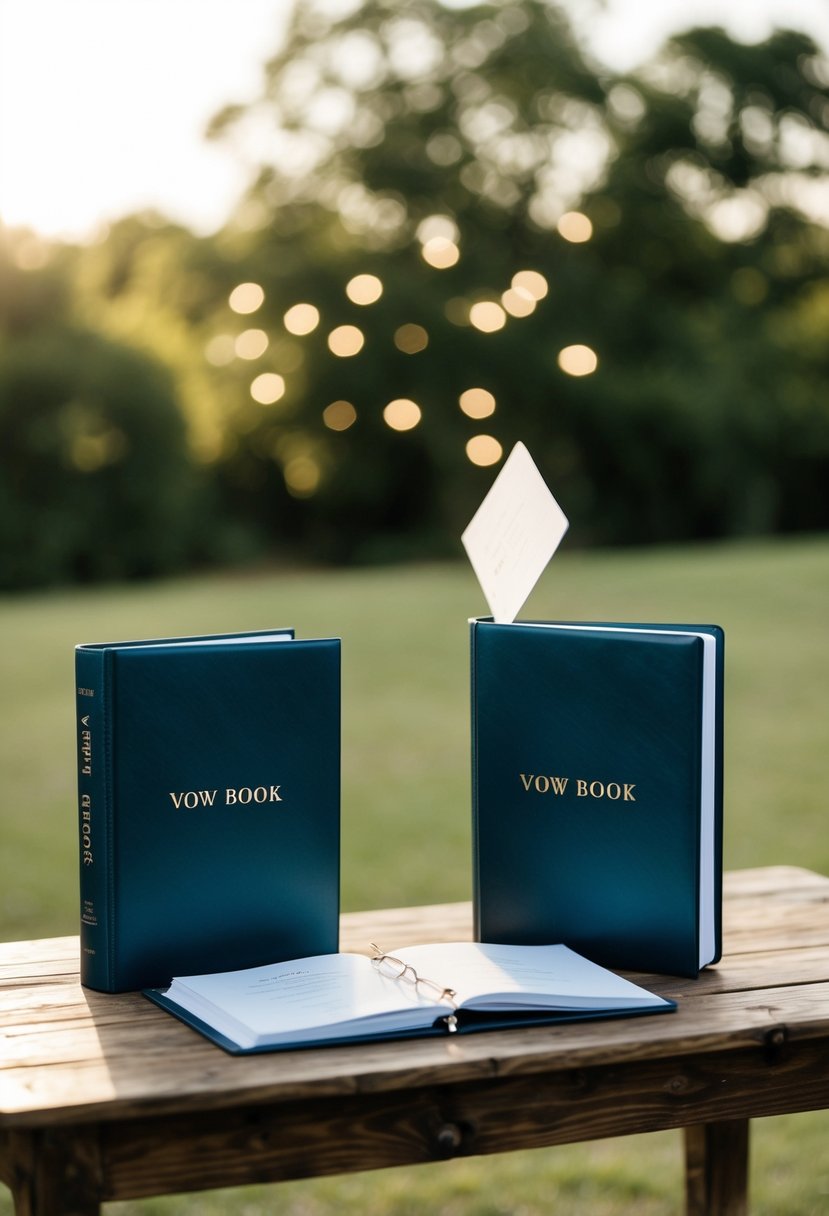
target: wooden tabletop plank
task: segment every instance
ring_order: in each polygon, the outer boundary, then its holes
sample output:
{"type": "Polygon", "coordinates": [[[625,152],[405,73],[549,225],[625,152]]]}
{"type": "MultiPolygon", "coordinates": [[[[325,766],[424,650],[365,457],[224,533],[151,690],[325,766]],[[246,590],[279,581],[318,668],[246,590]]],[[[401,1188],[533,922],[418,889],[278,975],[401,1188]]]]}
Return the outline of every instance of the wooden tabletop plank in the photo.
{"type": "Polygon", "coordinates": [[[230,1057],[148,1003],[146,1019],[134,1017],[102,1026],[54,1027],[26,1038],[18,1052],[13,1035],[5,1041],[6,1066],[0,1074],[0,1127],[91,1120],[105,1111],[123,1116],[187,1109],[197,1097],[199,1109],[227,1106],[242,1100],[249,1103],[450,1084],[496,1075],[531,1075],[633,1060],[654,1060],[745,1047],[762,1054],[778,1031],[790,1042],[829,1038],[829,983],[765,989],[748,1005],[745,992],[704,994],[672,1014],[527,1028],[432,1039],[230,1057]]]}
{"type": "MultiPolygon", "coordinates": [[[[135,993],[108,995],[83,990],[77,980],[77,938],[0,945],[0,1127],[82,1122],[107,1114],[168,1113],[197,1102],[200,1109],[224,1107],[240,1101],[263,1103],[464,1082],[494,1075],[529,1075],[636,1059],[657,1060],[741,1048],[765,1050],[769,1033],[784,1032],[791,1042],[829,1039],[829,880],[791,866],[727,874],[725,884],[725,959],[696,980],[637,975],[637,982],[680,1001],[679,1013],[433,1039],[231,1057],[135,993]]],[[[467,939],[472,935],[469,903],[346,914],[342,920],[342,948],[367,951],[371,939],[390,949],[419,941],[467,939]]]]}
{"type": "Polygon", "coordinates": [[[801,892],[822,892],[825,896],[829,888],[829,878],[814,871],[795,866],[779,865],[725,871],[723,878],[723,891],[725,900],[747,897],[752,898],[760,897],[764,899],[779,897],[789,899],[801,892]]]}

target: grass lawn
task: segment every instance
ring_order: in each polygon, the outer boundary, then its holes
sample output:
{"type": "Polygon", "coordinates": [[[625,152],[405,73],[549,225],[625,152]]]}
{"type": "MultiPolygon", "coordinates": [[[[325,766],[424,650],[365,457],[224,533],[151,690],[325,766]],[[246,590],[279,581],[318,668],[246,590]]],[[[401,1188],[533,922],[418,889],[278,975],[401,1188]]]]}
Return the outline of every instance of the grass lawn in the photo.
{"type": "MultiPolygon", "coordinates": [[[[0,651],[6,709],[0,743],[0,940],[75,932],[77,920],[73,649],[75,642],[295,625],[299,635],[343,637],[343,901],[346,908],[464,899],[470,896],[467,617],[486,611],[473,574],[463,563],[405,568],[219,575],[160,583],[0,599],[0,651]]],[[[816,539],[558,555],[534,592],[523,616],[545,618],[716,622],[726,629],[726,866],[732,868],[780,862],[805,865],[829,874],[827,703],[829,683],[829,539],[816,539]]],[[[229,1210],[245,1215],[328,1216],[335,1213],[465,1216],[555,1212],[666,1214],[679,1210],[681,1159],[679,1135],[664,1135],[539,1152],[205,1196],[111,1205],[112,1214],[216,1215],[229,1210]]],[[[753,1212],[768,1216],[829,1214],[829,1166],[824,1152],[829,1115],[822,1113],[759,1122],[753,1151],[753,1212]]],[[[11,1210],[0,1187],[0,1215],[11,1210]]]]}

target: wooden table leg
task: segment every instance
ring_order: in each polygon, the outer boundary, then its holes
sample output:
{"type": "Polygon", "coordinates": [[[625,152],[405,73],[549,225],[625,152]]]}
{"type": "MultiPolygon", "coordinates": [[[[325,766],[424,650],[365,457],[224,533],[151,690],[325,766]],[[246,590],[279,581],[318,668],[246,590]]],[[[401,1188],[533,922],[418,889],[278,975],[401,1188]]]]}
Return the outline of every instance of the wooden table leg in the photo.
{"type": "Polygon", "coordinates": [[[101,1178],[96,1129],[93,1125],[86,1133],[49,1131],[9,1132],[2,1147],[3,1180],[10,1186],[14,1203],[15,1216],[100,1216],[101,1194],[101,1178]]]}
{"type": "Polygon", "coordinates": [[[748,1176],[749,1120],[743,1119],[691,1126],[685,1128],[686,1166],[686,1216],[748,1216],[748,1176]]]}

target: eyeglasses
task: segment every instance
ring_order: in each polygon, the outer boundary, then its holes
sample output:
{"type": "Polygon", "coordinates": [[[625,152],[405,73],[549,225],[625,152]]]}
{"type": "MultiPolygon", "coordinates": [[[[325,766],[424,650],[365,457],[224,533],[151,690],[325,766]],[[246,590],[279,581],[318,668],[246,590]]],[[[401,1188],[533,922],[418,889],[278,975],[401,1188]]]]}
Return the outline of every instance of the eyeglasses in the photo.
{"type": "MultiPolygon", "coordinates": [[[[457,1010],[456,991],[423,977],[419,976],[413,966],[394,956],[382,952],[376,944],[372,942],[368,944],[376,952],[371,961],[380,974],[389,979],[400,980],[413,984],[418,992],[428,996],[437,1001],[443,1001],[451,1005],[453,1010],[457,1010]]],[[[456,1017],[450,1014],[445,1020],[450,1031],[456,1030],[456,1017]]]]}

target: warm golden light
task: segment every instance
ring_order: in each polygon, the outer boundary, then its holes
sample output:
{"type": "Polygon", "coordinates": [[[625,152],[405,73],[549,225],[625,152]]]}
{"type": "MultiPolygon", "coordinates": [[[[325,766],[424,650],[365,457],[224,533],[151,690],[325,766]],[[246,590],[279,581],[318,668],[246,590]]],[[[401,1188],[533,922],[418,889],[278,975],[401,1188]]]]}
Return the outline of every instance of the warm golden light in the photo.
{"type": "Polygon", "coordinates": [[[596,354],[589,346],[581,344],[575,344],[563,348],[558,354],[558,365],[566,374],[577,377],[592,374],[598,366],[598,359],[596,354]]]}
{"type": "Polygon", "coordinates": [[[457,224],[451,216],[438,214],[423,218],[418,225],[416,233],[417,238],[423,245],[434,238],[442,238],[457,245],[459,238],[459,232],[457,224]]]}
{"type": "Polygon", "coordinates": [[[216,335],[207,342],[204,351],[206,360],[214,366],[226,366],[235,358],[235,341],[232,335],[228,334],[216,335]]]}
{"type": "Polygon", "coordinates": [[[445,237],[433,237],[425,242],[421,250],[422,257],[432,267],[438,269],[446,269],[455,265],[460,257],[459,247],[451,240],[445,237]]]}
{"type": "Polygon", "coordinates": [[[429,339],[427,331],[422,326],[412,323],[408,323],[399,327],[394,333],[394,343],[398,350],[407,354],[414,354],[422,351],[427,347],[429,339]]]}
{"type": "Polygon", "coordinates": [[[478,387],[474,387],[464,391],[459,398],[459,404],[462,411],[469,417],[475,419],[481,419],[492,415],[496,407],[496,401],[494,395],[486,389],[478,387]]]}
{"type": "Polygon", "coordinates": [[[502,445],[492,436],[482,434],[471,438],[466,445],[466,453],[469,460],[477,466],[484,467],[497,463],[503,455],[502,445]]]}
{"type": "Polygon", "coordinates": [[[383,283],[377,276],[370,274],[360,274],[351,279],[346,286],[345,291],[349,299],[357,305],[366,306],[376,302],[381,297],[383,290],[383,283]]]}
{"type": "Polygon", "coordinates": [[[357,415],[355,407],[349,402],[345,400],[338,400],[329,404],[323,411],[323,421],[328,428],[338,432],[345,431],[356,421],[357,415]]]}
{"type": "Polygon", "coordinates": [[[284,395],[286,386],[284,379],[281,375],[274,373],[262,373],[253,380],[250,386],[251,397],[259,404],[268,405],[275,403],[284,395]]]}
{"type": "Polygon", "coordinates": [[[284,468],[283,473],[288,492],[294,497],[299,498],[309,497],[314,494],[318,487],[321,475],[321,471],[316,461],[311,456],[301,455],[295,457],[288,461],[284,468]]]}
{"type": "Polygon", "coordinates": [[[423,416],[420,407],[412,400],[401,398],[389,402],[384,409],[383,414],[384,420],[389,427],[397,431],[407,431],[417,426],[423,416]]]}
{"type": "Polygon", "coordinates": [[[267,349],[269,342],[267,334],[262,329],[248,329],[239,334],[235,341],[235,352],[238,357],[247,360],[254,360],[262,356],[267,349]]]}
{"type": "Polygon", "coordinates": [[[589,218],[581,212],[573,211],[564,214],[560,217],[557,224],[558,232],[563,238],[572,243],[582,243],[590,240],[593,234],[593,225],[589,218]]]}
{"type": "Polygon", "coordinates": [[[284,315],[283,322],[287,331],[296,336],[305,336],[317,328],[320,320],[319,310],[312,304],[303,302],[293,305],[284,315]]]}
{"type": "Polygon", "coordinates": [[[481,332],[488,333],[495,332],[503,328],[506,322],[506,314],[501,305],[493,301],[481,301],[472,305],[469,312],[470,323],[481,332]]]}
{"type": "Polygon", "coordinates": [[[363,333],[358,327],[351,325],[342,325],[332,330],[328,337],[328,346],[332,353],[339,357],[350,357],[358,354],[364,345],[365,339],[363,333]]]}
{"type": "Polygon", "coordinates": [[[513,289],[526,291],[537,302],[546,297],[549,289],[547,279],[539,272],[532,270],[523,270],[516,273],[512,278],[511,285],[513,289]]]}
{"type": "Polygon", "coordinates": [[[521,318],[531,315],[536,307],[536,301],[525,288],[515,288],[511,287],[501,295],[501,303],[506,312],[514,317],[521,318]]]}
{"type": "Polygon", "coordinates": [[[263,288],[258,284],[251,282],[246,282],[238,285],[232,290],[229,296],[229,304],[231,309],[238,314],[251,314],[261,307],[265,297],[263,288]]]}

